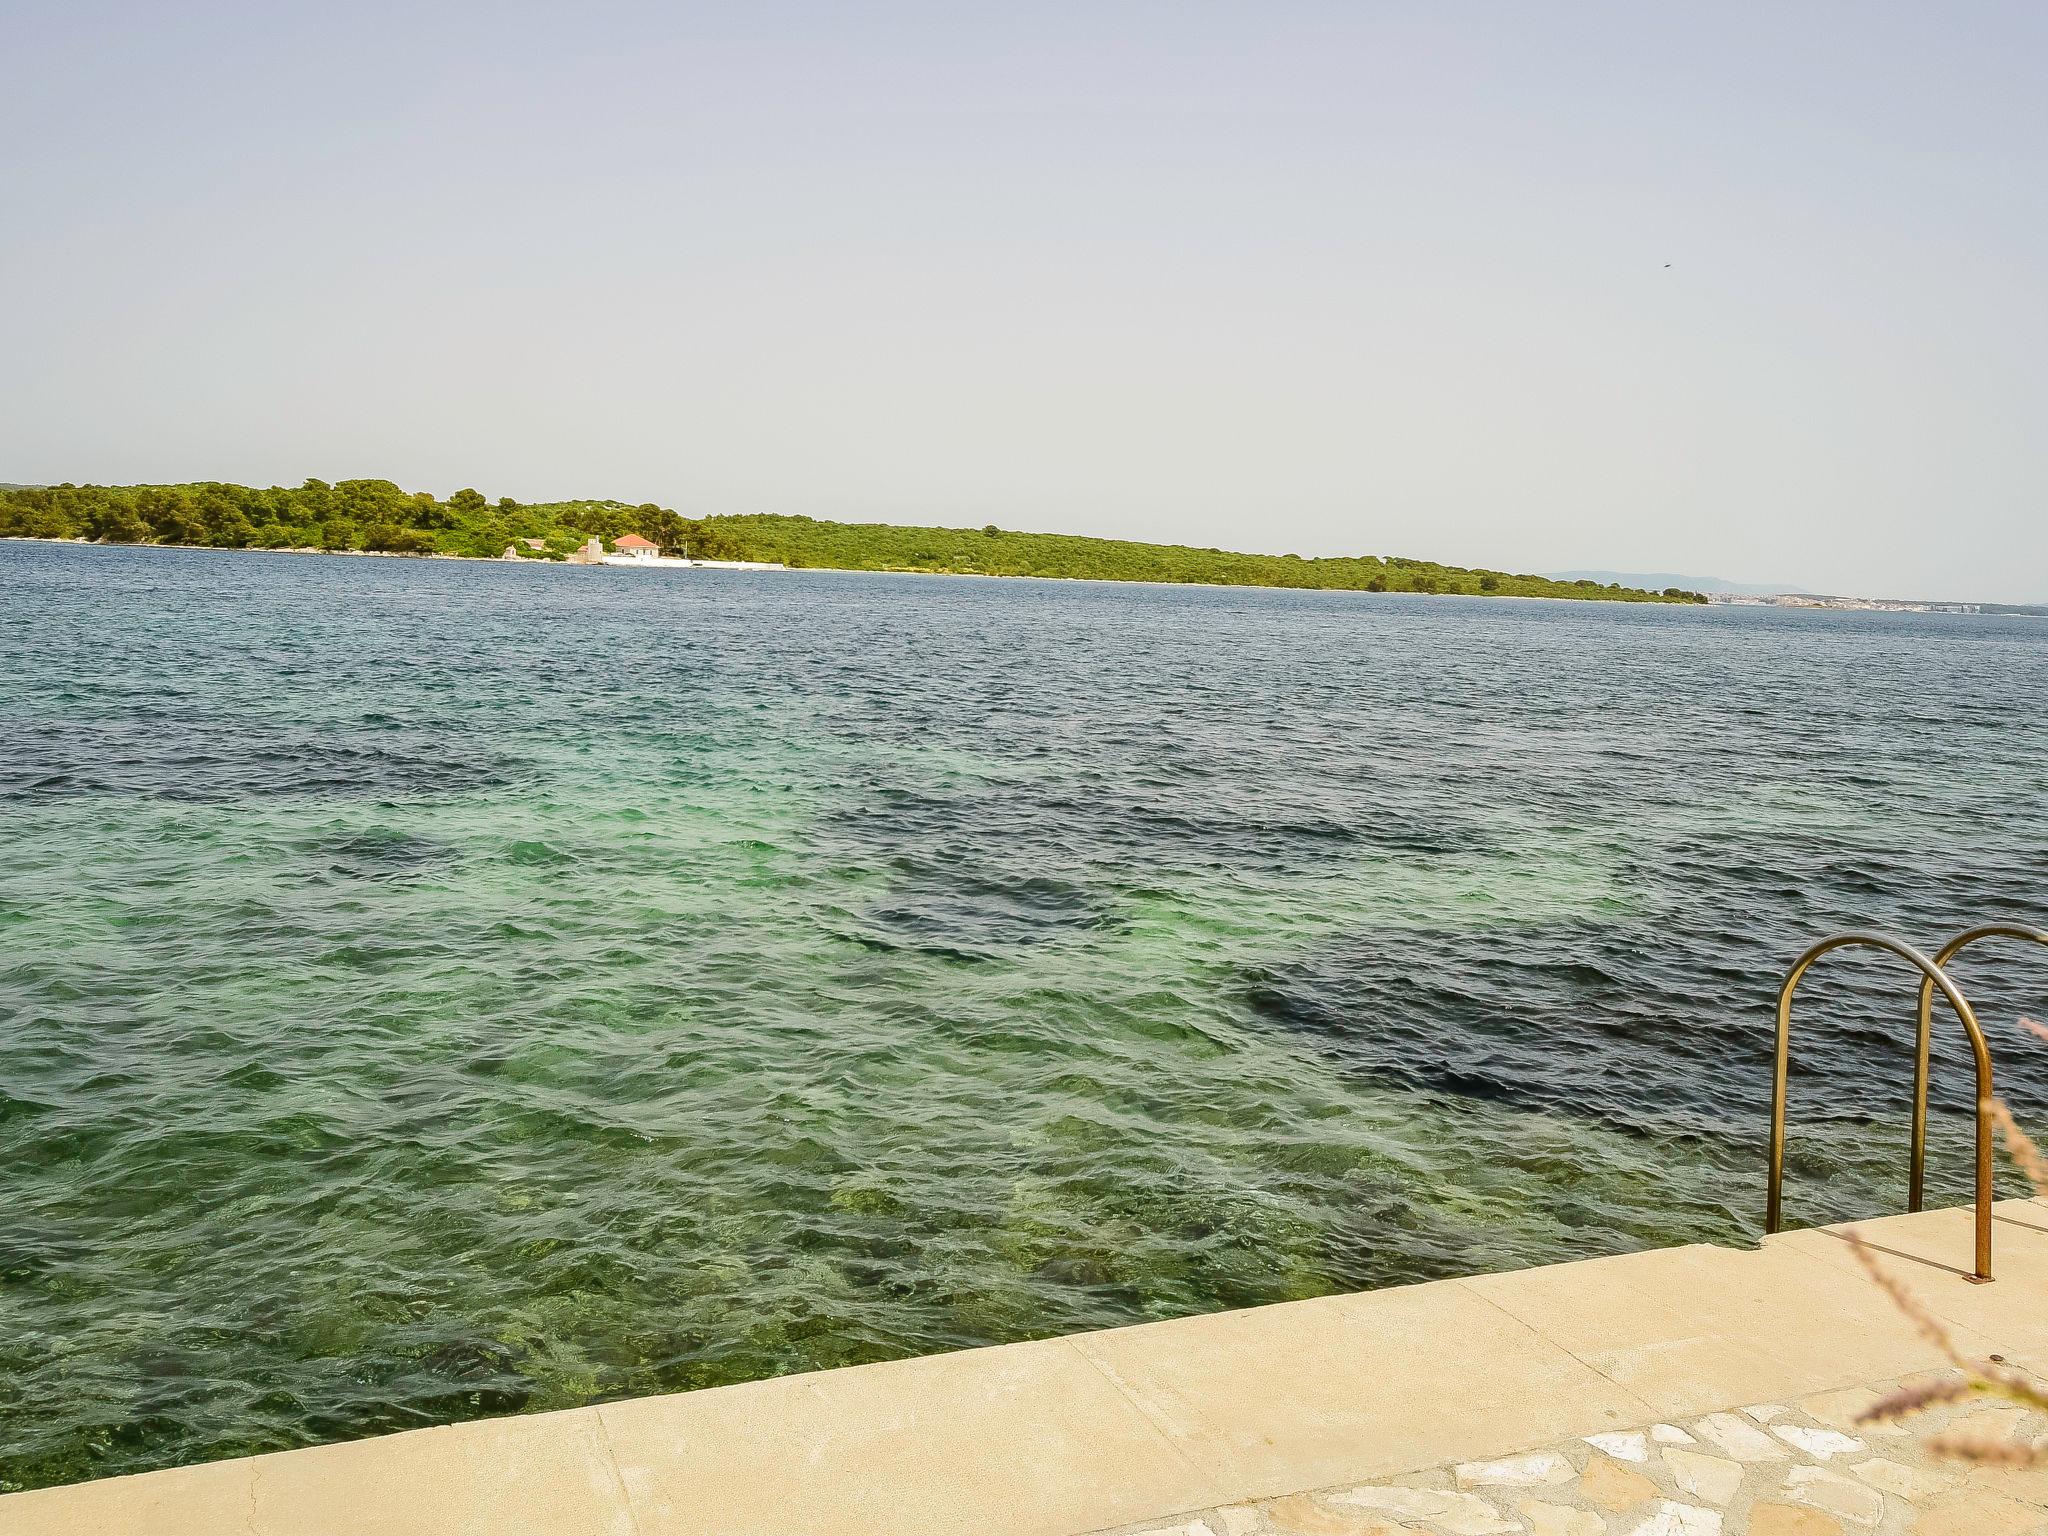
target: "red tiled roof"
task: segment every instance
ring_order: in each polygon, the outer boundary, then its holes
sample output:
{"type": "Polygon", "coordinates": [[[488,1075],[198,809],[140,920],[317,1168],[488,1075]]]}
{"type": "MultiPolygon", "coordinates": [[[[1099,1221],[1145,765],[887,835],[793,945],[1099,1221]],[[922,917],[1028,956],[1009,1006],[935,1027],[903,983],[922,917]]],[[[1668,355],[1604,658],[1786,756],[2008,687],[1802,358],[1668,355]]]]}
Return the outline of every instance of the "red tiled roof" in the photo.
{"type": "Polygon", "coordinates": [[[628,534],[615,539],[615,548],[622,549],[658,549],[657,545],[635,534],[628,534]]]}

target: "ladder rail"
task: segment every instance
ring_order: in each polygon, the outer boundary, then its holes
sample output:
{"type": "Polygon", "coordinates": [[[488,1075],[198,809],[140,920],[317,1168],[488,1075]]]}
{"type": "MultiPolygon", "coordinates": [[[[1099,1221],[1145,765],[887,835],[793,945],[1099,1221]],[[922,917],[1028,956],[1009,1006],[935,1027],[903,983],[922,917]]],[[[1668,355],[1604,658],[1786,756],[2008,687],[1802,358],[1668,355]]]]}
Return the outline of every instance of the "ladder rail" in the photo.
{"type": "MultiPolygon", "coordinates": [[[[1935,983],[1931,976],[1923,976],[1919,993],[1916,1042],[1916,1061],[1909,1184],[1909,1211],[1917,1212],[1923,1209],[1926,1131],[1927,1125],[1932,1013],[1935,983]]],[[[2006,938],[2048,946],[2048,931],[2021,924],[1996,923],[1973,928],[1950,939],[1933,957],[1935,967],[1943,970],[1963,951],[1988,938],[2006,938]]]]}
{"type": "Polygon", "coordinates": [[[1849,947],[1874,947],[1903,959],[1921,972],[1923,989],[1939,988],[1964,1027],[1975,1057],[1977,1085],[1976,1136],[1975,1263],[1973,1280],[1991,1281],[1992,1197],[1992,1068],[1988,1047],[1969,1001],[1936,961],[1901,940],[1873,932],[1853,931],[1831,935],[1810,946],[1793,965],[1780,988],[1777,1004],[1777,1029],[1765,1232],[1774,1234],[1782,1229],[1782,1193],[1792,1005],[1798,986],[1815,962],[1832,952],[1849,947]]]}

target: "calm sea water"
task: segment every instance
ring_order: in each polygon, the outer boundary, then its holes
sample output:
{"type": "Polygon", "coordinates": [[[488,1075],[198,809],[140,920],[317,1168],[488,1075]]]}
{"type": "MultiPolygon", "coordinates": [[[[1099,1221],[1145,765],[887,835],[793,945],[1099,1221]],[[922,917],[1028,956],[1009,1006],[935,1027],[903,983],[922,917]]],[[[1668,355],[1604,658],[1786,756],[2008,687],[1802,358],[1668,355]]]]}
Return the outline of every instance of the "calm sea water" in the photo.
{"type": "MultiPolygon", "coordinates": [[[[807,574],[656,572],[12,545],[0,557],[0,1486],[27,1486],[414,1426],[1690,1240],[1744,1242],[1758,1231],[1775,978],[1806,939],[1848,924],[1889,927],[1928,945],[1975,920],[2048,914],[2048,622],[807,574]]],[[[1813,1220],[1901,1206],[1912,984],[1893,964],[1848,959],[1815,976],[1798,1056],[1790,1209],[1813,1220]]],[[[1958,968],[1994,1027],[2017,1102],[2048,1106],[2048,1077],[2010,1023],[2048,1005],[2042,958],[1985,951],[1958,968]]],[[[1936,1094],[1934,1192],[1966,1196],[1967,1081],[1945,1032],[1936,1094]]]]}

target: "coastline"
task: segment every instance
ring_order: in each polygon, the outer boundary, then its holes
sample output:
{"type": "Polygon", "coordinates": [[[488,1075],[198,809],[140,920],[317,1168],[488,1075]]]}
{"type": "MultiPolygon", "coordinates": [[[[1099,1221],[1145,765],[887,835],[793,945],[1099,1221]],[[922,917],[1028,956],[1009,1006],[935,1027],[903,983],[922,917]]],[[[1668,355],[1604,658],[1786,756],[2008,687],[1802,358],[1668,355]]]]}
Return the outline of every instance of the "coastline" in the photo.
{"type": "MultiPolygon", "coordinates": [[[[1418,600],[1465,599],[1554,603],[1569,605],[1593,603],[1696,610],[1708,605],[1600,596],[1568,597],[1545,594],[1412,592],[1246,582],[1159,581],[1151,579],[819,565],[779,566],[758,563],[692,560],[688,562],[643,562],[650,569],[733,569],[860,576],[896,576],[1139,587],[1297,592],[1418,600]]],[[[81,538],[0,535],[0,544],[17,543],[112,549],[173,550],[219,554],[247,554],[365,558],[428,562],[456,562],[500,566],[631,569],[642,562],[608,561],[580,567],[571,561],[524,558],[509,562],[504,557],[288,546],[234,546],[171,544],[158,541],[119,543],[81,538]]]]}
{"type": "MultiPolygon", "coordinates": [[[[1376,591],[1358,587],[1290,585],[1255,582],[1166,581],[1153,579],[811,564],[796,566],[757,562],[665,559],[644,562],[609,559],[588,564],[620,568],[735,570],[1111,585],[1115,586],[1329,593],[1407,599],[1455,598],[1566,604],[1600,603],[1636,607],[1761,609],[1775,612],[1940,614],[1968,618],[2048,618],[2048,612],[2031,611],[2033,605],[1906,603],[1819,598],[1803,601],[1711,598],[1704,604],[1597,595],[1569,596],[1539,593],[1376,591]]],[[[230,554],[321,556],[548,567],[580,565],[585,562],[528,558],[508,562],[501,556],[288,546],[175,544],[152,541],[120,543],[82,538],[0,534],[0,542],[99,548],[161,549],[230,554]]]]}

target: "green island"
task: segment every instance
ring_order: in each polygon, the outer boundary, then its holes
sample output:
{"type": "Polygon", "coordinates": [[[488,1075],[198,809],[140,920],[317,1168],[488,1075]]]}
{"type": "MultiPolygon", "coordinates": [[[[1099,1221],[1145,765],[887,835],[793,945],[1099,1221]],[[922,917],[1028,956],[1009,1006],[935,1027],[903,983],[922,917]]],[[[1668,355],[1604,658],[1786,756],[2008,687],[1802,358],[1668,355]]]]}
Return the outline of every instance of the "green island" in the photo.
{"type": "Polygon", "coordinates": [[[296,488],[259,489],[226,483],[122,486],[69,485],[0,488],[0,537],[92,540],[113,543],[499,558],[509,549],[522,558],[561,560],[593,537],[609,542],[633,533],[669,552],[701,559],[780,563],[795,568],[1018,576],[1406,593],[1704,603],[1704,596],[1672,587],[1659,592],[1383,556],[1304,558],[1047,533],[819,521],[799,516],[752,514],[689,518],[661,506],[604,500],[522,503],[464,488],[443,499],[378,480],[308,481],[296,488]]]}

